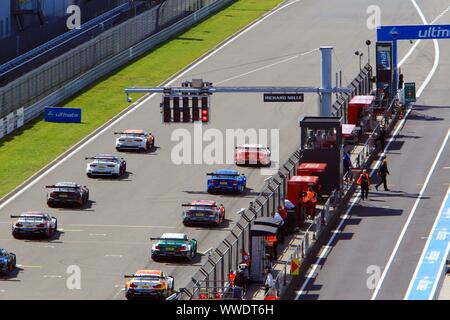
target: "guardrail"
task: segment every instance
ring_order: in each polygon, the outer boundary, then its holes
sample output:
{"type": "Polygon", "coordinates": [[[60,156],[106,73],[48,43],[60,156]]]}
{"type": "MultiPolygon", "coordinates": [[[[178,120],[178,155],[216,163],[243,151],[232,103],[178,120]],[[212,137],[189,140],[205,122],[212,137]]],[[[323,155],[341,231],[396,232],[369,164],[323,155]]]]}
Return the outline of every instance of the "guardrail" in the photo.
{"type": "Polygon", "coordinates": [[[25,106],[25,122],[32,120],[41,114],[46,106],[57,105],[103,77],[140,56],[176,35],[184,31],[233,2],[233,0],[167,0],[161,4],[103,33],[92,40],[77,47],[32,71],[18,79],[0,88],[0,118],[20,108],[25,106]]]}

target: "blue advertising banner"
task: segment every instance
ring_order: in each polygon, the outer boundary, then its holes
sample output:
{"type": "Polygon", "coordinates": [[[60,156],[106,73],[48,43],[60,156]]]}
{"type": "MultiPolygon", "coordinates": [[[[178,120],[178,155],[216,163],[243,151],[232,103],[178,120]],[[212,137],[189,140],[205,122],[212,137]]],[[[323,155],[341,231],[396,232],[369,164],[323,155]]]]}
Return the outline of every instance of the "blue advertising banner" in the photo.
{"type": "Polygon", "coordinates": [[[400,26],[382,26],[377,29],[377,40],[380,41],[411,40],[422,39],[450,39],[450,25],[402,25],[400,26]]]}
{"type": "Polygon", "coordinates": [[[50,107],[46,107],[44,113],[44,118],[46,122],[50,122],[73,123],[81,123],[82,111],[81,109],[77,108],[66,108],[50,107]]]}

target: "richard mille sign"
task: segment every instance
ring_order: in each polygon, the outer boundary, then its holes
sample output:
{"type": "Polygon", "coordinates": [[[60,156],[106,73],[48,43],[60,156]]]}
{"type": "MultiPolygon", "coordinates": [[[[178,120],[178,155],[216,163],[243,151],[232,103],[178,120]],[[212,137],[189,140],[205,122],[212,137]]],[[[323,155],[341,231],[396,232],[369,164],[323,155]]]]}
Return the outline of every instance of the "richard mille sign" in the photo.
{"type": "Polygon", "coordinates": [[[272,93],[270,94],[264,94],[264,102],[304,102],[304,94],[294,94],[276,93],[272,93]]]}

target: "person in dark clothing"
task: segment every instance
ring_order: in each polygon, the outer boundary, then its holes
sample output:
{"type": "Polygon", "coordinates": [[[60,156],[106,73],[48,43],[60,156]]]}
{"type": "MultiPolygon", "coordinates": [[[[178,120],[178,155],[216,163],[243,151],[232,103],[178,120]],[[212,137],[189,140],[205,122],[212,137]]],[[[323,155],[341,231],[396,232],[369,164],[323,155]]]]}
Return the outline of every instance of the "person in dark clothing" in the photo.
{"type": "Polygon", "coordinates": [[[375,142],[378,145],[379,142],[380,144],[381,151],[382,153],[385,147],[386,133],[385,127],[383,126],[381,126],[380,131],[377,138],[376,137],[375,142]]]}
{"type": "Polygon", "coordinates": [[[357,181],[357,184],[360,185],[361,188],[362,200],[367,200],[369,191],[370,181],[369,176],[367,172],[368,171],[364,169],[360,175],[357,181]]]}
{"type": "Polygon", "coordinates": [[[344,173],[345,179],[347,179],[350,177],[345,175],[350,171],[350,170],[352,167],[351,159],[350,155],[347,150],[344,154],[343,159],[343,163],[344,173]]]}
{"type": "Polygon", "coordinates": [[[243,295],[243,289],[245,288],[246,284],[246,279],[244,273],[241,271],[239,271],[234,281],[233,296],[233,298],[242,299],[243,295]]]}
{"type": "Polygon", "coordinates": [[[387,161],[388,160],[384,159],[382,164],[378,172],[379,177],[380,175],[381,180],[375,187],[378,192],[378,188],[382,183],[384,186],[385,191],[390,191],[387,186],[387,180],[386,178],[390,173],[387,166],[387,161]]]}

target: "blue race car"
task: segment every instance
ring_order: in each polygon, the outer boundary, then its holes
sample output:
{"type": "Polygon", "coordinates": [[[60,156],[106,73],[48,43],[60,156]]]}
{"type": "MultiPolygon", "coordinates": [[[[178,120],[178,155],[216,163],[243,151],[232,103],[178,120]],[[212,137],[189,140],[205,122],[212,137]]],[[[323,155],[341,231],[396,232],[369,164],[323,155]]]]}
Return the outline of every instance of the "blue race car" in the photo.
{"type": "Polygon", "coordinates": [[[1,276],[5,276],[16,268],[16,255],[13,253],[9,252],[9,253],[4,249],[0,248],[0,274],[1,276]]]}
{"type": "Polygon", "coordinates": [[[242,174],[235,170],[218,170],[207,174],[209,177],[207,183],[207,189],[208,193],[231,192],[237,193],[241,193],[245,191],[246,187],[246,175],[242,174]]]}

